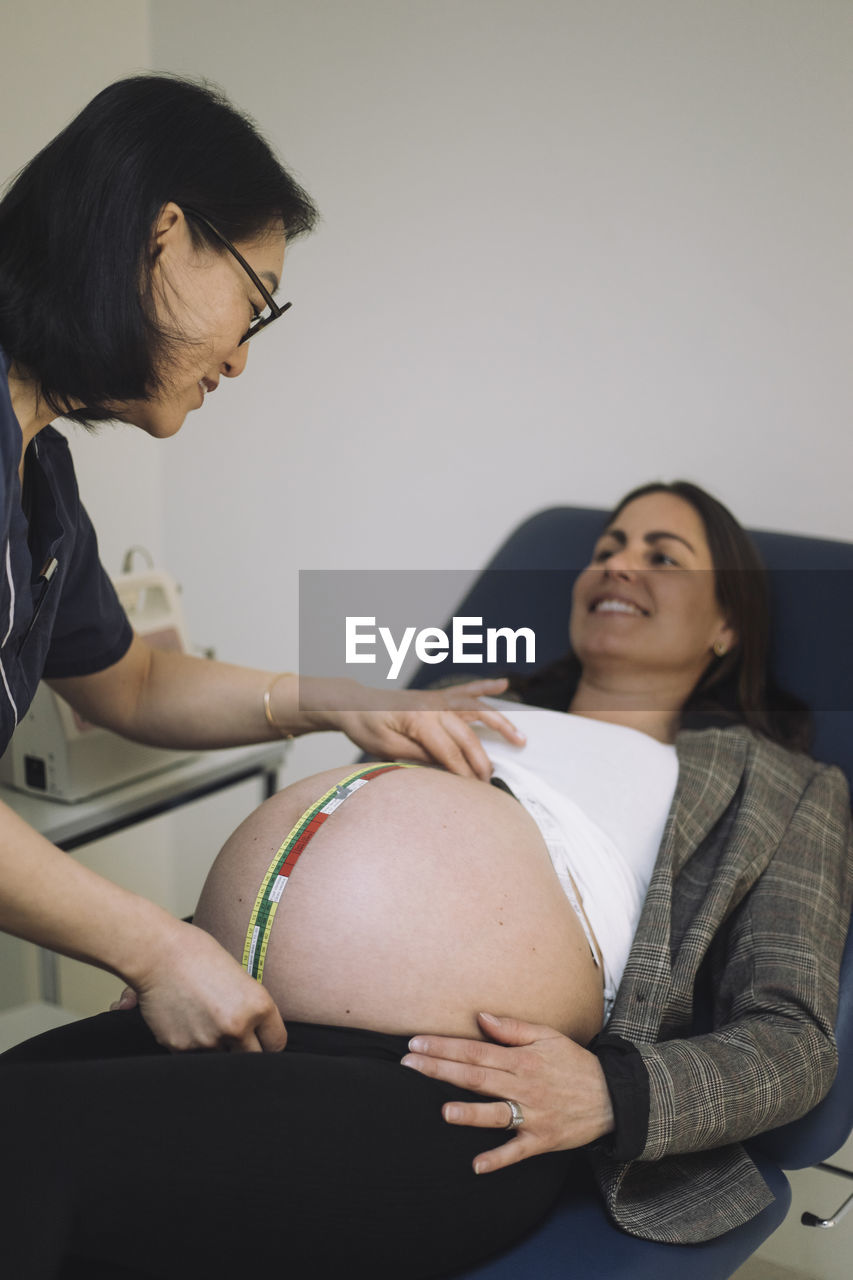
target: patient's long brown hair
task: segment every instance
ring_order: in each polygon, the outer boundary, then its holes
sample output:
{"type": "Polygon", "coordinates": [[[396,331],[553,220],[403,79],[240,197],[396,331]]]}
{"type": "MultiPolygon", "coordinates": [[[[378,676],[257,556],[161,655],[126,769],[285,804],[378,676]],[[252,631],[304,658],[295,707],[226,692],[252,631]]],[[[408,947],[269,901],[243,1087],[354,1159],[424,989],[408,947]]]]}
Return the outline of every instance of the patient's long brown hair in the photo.
{"type": "MultiPolygon", "coordinates": [[[[790,749],[808,751],[813,731],[811,713],[802,701],[779,687],[768,668],[771,624],[767,572],[750,537],[724,505],[694,483],[680,480],[669,483],[655,482],[634,489],[623,498],[609,516],[604,527],[609,527],[629,503],[646,495],[661,492],[679,496],[693,508],[702,520],[714,567],[717,602],[739,640],[724,657],[711,659],[682,710],[682,729],[741,723],[790,749]]],[[[511,678],[511,687],[527,702],[566,710],[582,673],[579,660],[571,653],[532,676],[511,678]]]]}

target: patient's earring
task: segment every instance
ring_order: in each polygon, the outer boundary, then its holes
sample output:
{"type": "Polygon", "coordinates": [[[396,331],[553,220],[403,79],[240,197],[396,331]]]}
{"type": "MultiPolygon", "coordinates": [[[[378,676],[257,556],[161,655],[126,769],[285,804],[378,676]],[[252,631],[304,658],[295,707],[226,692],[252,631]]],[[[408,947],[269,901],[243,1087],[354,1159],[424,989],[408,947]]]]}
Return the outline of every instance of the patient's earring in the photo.
{"type": "Polygon", "coordinates": [[[720,640],[716,640],[713,646],[713,651],[718,658],[722,658],[727,652],[727,647],[724,641],[720,640]]]}

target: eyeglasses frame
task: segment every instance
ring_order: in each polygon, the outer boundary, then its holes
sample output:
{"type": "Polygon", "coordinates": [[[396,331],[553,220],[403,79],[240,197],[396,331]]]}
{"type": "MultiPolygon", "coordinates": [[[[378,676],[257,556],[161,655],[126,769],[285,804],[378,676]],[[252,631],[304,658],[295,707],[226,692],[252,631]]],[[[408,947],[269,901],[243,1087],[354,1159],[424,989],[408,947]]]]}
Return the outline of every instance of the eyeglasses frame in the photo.
{"type": "Polygon", "coordinates": [[[221,244],[226,248],[242,267],[260,293],[272,313],[266,317],[258,317],[239,341],[238,346],[244,344],[292,307],[292,302],[287,302],[282,305],[277,303],[254,270],[231,241],[226,237],[200,212],[187,206],[183,206],[184,214],[202,223],[221,244]]]}

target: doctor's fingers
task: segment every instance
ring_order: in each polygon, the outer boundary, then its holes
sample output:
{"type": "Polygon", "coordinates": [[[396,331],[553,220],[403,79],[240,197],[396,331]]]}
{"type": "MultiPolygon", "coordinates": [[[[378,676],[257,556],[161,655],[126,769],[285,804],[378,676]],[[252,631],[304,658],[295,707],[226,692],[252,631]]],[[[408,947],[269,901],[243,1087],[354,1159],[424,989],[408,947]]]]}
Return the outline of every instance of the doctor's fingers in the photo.
{"type": "Polygon", "coordinates": [[[492,765],[476,733],[459,715],[448,708],[419,709],[396,713],[388,718],[368,744],[353,732],[349,736],[372,754],[383,756],[389,760],[395,759],[420,760],[426,764],[439,764],[450,773],[456,773],[465,778],[476,777],[486,780],[492,775],[492,765]]]}
{"type": "Polygon", "coordinates": [[[239,1041],[233,1040],[225,1042],[219,1047],[229,1053],[263,1053],[263,1047],[255,1034],[252,1033],[245,1036],[239,1041]]]}
{"type": "Polygon", "coordinates": [[[460,698],[458,694],[454,697],[448,697],[448,706],[468,722],[479,722],[498,732],[508,741],[515,745],[522,746],[526,741],[526,737],[513,723],[511,719],[495,708],[487,705],[474,696],[460,698]]]}
{"type": "Polygon", "coordinates": [[[451,772],[466,777],[474,776],[486,781],[492,773],[492,766],[477,735],[463,717],[454,710],[447,708],[438,710],[422,711],[407,713],[401,725],[402,730],[410,740],[419,744],[429,758],[451,772]]]}
{"type": "Polygon", "coordinates": [[[266,1052],[281,1052],[286,1046],[288,1037],[287,1030],[277,1006],[273,1003],[256,1025],[251,1039],[257,1046],[258,1050],[266,1052]]]}
{"type": "Polygon", "coordinates": [[[120,997],[110,1005],[110,1011],[124,1011],[132,1009],[137,1005],[138,1001],[136,993],[132,988],[126,986],[122,992],[120,997]]]}

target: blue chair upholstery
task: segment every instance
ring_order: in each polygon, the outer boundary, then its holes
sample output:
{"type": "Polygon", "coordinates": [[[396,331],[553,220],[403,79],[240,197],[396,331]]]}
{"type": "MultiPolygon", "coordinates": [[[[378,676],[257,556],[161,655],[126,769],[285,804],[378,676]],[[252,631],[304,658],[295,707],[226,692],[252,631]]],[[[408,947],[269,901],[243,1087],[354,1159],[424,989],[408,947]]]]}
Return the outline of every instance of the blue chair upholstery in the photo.
{"type": "MultiPolygon", "coordinates": [[[[592,1180],[571,1183],[539,1228],[502,1255],[458,1275],[465,1280],[560,1280],[591,1273],[601,1280],[650,1280],[689,1273],[691,1280],[726,1280],[782,1222],[790,1205],[791,1191],[782,1170],[806,1167],[828,1158],[845,1142],[853,1126],[853,930],[845,952],[837,1030],[840,1060],[837,1082],[821,1104],[801,1120],[764,1135],[750,1144],[750,1151],[775,1196],[775,1202],[747,1224],[705,1244],[685,1246],[650,1243],[632,1238],[611,1225],[592,1180]]],[[[774,618],[773,661],[780,683],[807,701],[816,715],[815,757],[841,766],[853,786],[853,544],[759,531],[752,532],[770,574],[774,618]]],[[[526,520],[506,541],[453,614],[482,617],[484,626],[530,626],[537,636],[537,665],[544,665],[566,652],[571,587],[606,519],[606,512],[588,508],[550,508],[526,520]]],[[[426,687],[435,677],[435,667],[424,667],[414,676],[413,687],[426,687]]],[[[471,667],[443,668],[442,675],[471,675],[471,667]]],[[[506,665],[479,668],[477,674],[501,674],[506,665]]]]}

